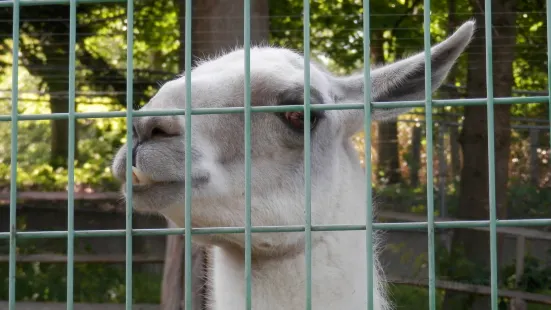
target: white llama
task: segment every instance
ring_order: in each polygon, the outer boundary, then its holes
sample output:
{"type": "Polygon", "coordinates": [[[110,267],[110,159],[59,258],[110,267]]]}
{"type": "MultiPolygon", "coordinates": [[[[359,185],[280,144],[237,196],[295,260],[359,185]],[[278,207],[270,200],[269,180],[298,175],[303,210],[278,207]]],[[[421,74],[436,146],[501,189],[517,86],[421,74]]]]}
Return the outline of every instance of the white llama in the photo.
{"type": "MultiPolygon", "coordinates": [[[[136,211],[162,215],[184,228],[184,156],[192,156],[192,227],[243,227],[245,223],[244,115],[240,113],[192,116],[192,151],[186,155],[184,144],[184,116],[135,117],[133,125],[133,206],[136,211]]],[[[252,117],[251,145],[252,149],[252,222],[253,226],[302,225],[305,221],[304,207],[303,134],[302,112],[271,113],[254,113],[252,117]]],[[[311,112],[311,204],[313,225],[340,224],[365,224],[365,175],[350,137],[363,129],[364,110],[329,110],[311,112]]],[[[366,309],[367,274],[365,231],[312,232],[312,310],[366,309]]],[[[252,308],[256,310],[304,310],[306,300],[305,239],[303,232],[254,233],[252,239],[252,308]]],[[[253,106],[303,104],[303,56],[287,49],[270,47],[253,47],[250,52],[252,101],[253,106]]],[[[244,269],[245,234],[220,234],[216,235],[193,235],[194,242],[209,246],[208,307],[214,310],[243,310],[246,301],[244,269]]],[[[201,63],[192,70],[192,107],[197,108],[239,107],[244,105],[244,51],[240,49],[201,63]]],[[[421,100],[425,97],[424,52],[389,65],[372,69],[372,99],[377,102],[388,101],[421,100]]],[[[332,75],[317,64],[311,63],[311,103],[316,104],[361,103],[364,98],[362,74],[341,77],[332,75]]],[[[446,40],[432,48],[432,89],[439,87],[456,60],[470,42],[475,27],[474,22],[468,21],[446,40]]],[[[158,92],[141,110],[185,108],[185,77],[178,77],[162,86],[158,92]]],[[[391,303],[385,292],[384,277],[375,255],[374,303],[377,310],[391,309],[391,303]]],[[[113,165],[114,175],[125,183],[126,145],[116,155],[113,165]]],[[[373,120],[393,119],[410,108],[373,110],[373,120]]]]}

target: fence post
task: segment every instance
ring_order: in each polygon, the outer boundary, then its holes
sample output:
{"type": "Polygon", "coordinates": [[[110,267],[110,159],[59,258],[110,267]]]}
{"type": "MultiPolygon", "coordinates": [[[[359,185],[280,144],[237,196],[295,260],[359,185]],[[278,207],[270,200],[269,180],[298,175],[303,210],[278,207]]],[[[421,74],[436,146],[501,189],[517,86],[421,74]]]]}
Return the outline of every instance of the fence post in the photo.
{"type": "MultiPolygon", "coordinates": [[[[440,204],[440,217],[447,217],[446,192],[446,187],[447,165],[447,161],[445,153],[445,140],[444,138],[445,134],[448,130],[448,126],[442,122],[438,133],[438,143],[439,161],[438,178],[439,182],[440,204]]],[[[443,229],[440,237],[441,241],[449,252],[451,244],[451,239],[448,229],[443,229]]]]}
{"type": "MultiPolygon", "coordinates": [[[[525,243],[525,236],[516,236],[516,257],[515,274],[515,278],[517,285],[522,277],[524,272],[524,265],[525,243]]],[[[517,298],[512,300],[511,299],[510,310],[527,310],[527,304],[523,299],[517,298]]]]}
{"type": "Polygon", "coordinates": [[[447,166],[447,162],[445,154],[445,141],[444,136],[447,129],[447,125],[443,123],[440,123],[440,129],[438,133],[439,170],[438,173],[439,184],[440,202],[440,216],[445,217],[447,216],[446,195],[446,182],[447,166]]]}
{"type": "MultiPolygon", "coordinates": [[[[183,283],[182,279],[183,269],[183,263],[184,243],[181,235],[168,235],[166,238],[166,245],[164,267],[163,277],[161,291],[161,310],[179,310],[181,301],[183,298],[183,283]]],[[[168,220],[168,228],[178,228],[172,221],[168,220]]]]}
{"type": "Polygon", "coordinates": [[[538,152],[537,154],[539,135],[539,130],[536,128],[531,128],[530,131],[530,181],[532,185],[537,185],[539,179],[538,174],[539,176],[538,169],[539,171],[538,162],[538,152]]]}
{"type": "Polygon", "coordinates": [[[412,187],[417,187],[419,183],[419,175],[421,144],[421,127],[414,125],[413,129],[412,138],[412,156],[410,169],[410,183],[412,187]]]}
{"type": "Polygon", "coordinates": [[[451,161],[451,178],[454,182],[459,175],[460,177],[461,166],[461,162],[459,145],[458,138],[458,126],[454,124],[455,125],[449,126],[449,139],[450,143],[451,161]]]}

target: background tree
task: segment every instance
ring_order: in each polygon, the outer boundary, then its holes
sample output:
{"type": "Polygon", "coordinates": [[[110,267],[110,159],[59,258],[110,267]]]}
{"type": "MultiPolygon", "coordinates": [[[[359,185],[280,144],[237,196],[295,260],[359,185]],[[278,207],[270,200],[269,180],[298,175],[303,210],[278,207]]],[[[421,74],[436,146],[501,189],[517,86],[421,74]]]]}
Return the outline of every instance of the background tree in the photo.
{"type": "MultiPolygon", "coordinates": [[[[486,110],[484,106],[474,107],[451,106],[434,108],[434,154],[435,194],[436,216],[445,211],[447,216],[474,219],[488,219],[488,196],[486,110]],[[445,177],[444,187],[440,187],[440,177],[445,177]]],[[[535,137],[526,130],[511,128],[517,126],[548,125],[548,104],[495,105],[496,133],[496,193],[500,218],[534,218],[551,217],[547,203],[551,198],[549,156],[549,130],[539,130],[535,137]]],[[[79,112],[122,111],[126,106],[126,4],[79,4],[77,26],[77,108],[79,112]]],[[[496,97],[547,95],[547,51],[545,1],[493,0],[494,93],[496,97]]],[[[68,5],[22,7],[19,112],[24,114],[61,113],[67,109],[68,41],[68,5]]],[[[374,190],[380,209],[426,215],[426,150],[424,108],[419,108],[391,123],[373,125],[374,190]]],[[[134,108],[140,108],[164,82],[183,72],[184,36],[183,0],[139,0],[134,2],[134,108]]],[[[312,1],[310,21],[312,57],[337,74],[360,70],[363,65],[362,0],[312,1]]],[[[466,55],[461,57],[442,88],[433,96],[438,99],[482,98],[486,97],[483,2],[447,0],[431,2],[431,43],[440,42],[462,22],[474,16],[477,20],[477,35],[466,55]]],[[[67,125],[62,121],[19,122],[18,191],[65,191],[67,184],[67,125]]],[[[371,63],[387,63],[421,50],[423,46],[423,2],[416,0],[406,0],[397,2],[371,1],[371,63]]],[[[107,160],[125,139],[125,121],[118,119],[78,119],[78,154],[75,169],[77,191],[97,192],[116,191],[120,187],[112,178],[107,160]]],[[[192,62],[240,45],[243,39],[243,1],[208,1],[193,2],[192,62]]],[[[456,230],[450,243],[438,244],[437,253],[438,278],[466,283],[489,284],[489,234],[456,230]]],[[[303,2],[299,0],[253,1],[252,41],[288,47],[299,51],[303,49],[303,2]]],[[[10,114],[11,56],[11,7],[1,7],[0,13],[0,68],[0,115],[10,114]]],[[[544,267],[527,267],[526,277],[517,282],[511,269],[500,260],[500,286],[504,288],[521,288],[531,292],[543,292],[551,285],[544,267]]],[[[9,122],[0,122],[0,196],[9,186],[10,126],[9,122]]],[[[402,303],[426,309],[426,290],[396,285],[392,294],[402,303]]],[[[464,309],[487,306],[487,299],[447,292],[444,300],[438,299],[438,306],[446,308],[456,302],[464,309]]],[[[48,270],[50,294],[39,294],[38,299],[62,299],[64,288],[59,276],[48,270]]],[[[169,237],[167,251],[175,259],[183,256],[183,245],[179,237],[169,237]]],[[[182,263],[171,269],[168,263],[164,272],[179,286],[182,282],[182,263]]],[[[30,289],[18,288],[23,297],[40,290],[41,281],[24,282],[30,289]]],[[[163,294],[181,299],[182,289],[175,293],[168,284],[156,298],[163,294]]],[[[104,295],[120,282],[105,280],[100,286],[104,295]]],[[[353,138],[363,158],[363,132],[353,138]]],[[[201,250],[194,250],[194,262],[202,262],[201,250]]]]}
{"type": "MultiPolygon", "coordinates": [[[[465,117],[460,137],[464,161],[461,175],[458,217],[467,220],[489,219],[489,182],[487,114],[487,106],[468,106],[464,108],[465,117]]],[[[498,48],[502,46],[514,46],[516,41],[516,0],[493,0],[492,5],[492,24],[497,26],[492,29],[493,56],[493,84],[495,97],[512,97],[514,48],[498,48]]],[[[494,110],[494,126],[495,146],[495,188],[497,215],[498,219],[507,219],[507,193],[511,131],[510,114],[511,105],[495,105],[494,110]]],[[[486,98],[486,59],[480,56],[485,54],[484,5],[477,1],[472,1],[473,12],[478,26],[478,30],[468,50],[468,58],[467,95],[471,98],[486,98]]],[[[487,233],[472,230],[462,229],[455,231],[451,248],[463,250],[467,258],[475,264],[484,268],[486,279],[489,274],[487,269],[490,265],[490,239],[487,233]]],[[[470,309],[486,309],[490,306],[488,298],[475,298],[469,302],[471,306],[449,297],[443,307],[450,309],[459,303],[470,309]]],[[[499,237],[498,251],[502,243],[502,236],[499,237]]]]}

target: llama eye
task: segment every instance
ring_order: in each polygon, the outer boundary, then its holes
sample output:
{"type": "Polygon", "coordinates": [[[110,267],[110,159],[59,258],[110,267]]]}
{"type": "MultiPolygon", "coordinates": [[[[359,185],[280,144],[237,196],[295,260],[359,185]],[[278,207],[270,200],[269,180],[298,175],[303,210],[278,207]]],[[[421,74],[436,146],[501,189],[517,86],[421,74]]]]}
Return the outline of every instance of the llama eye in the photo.
{"type": "MultiPolygon", "coordinates": [[[[304,116],[303,112],[286,112],[284,115],[286,120],[291,127],[297,130],[299,130],[303,129],[304,125],[304,116]]],[[[312,129],[316,126],[318,119],[315,114],[311,114],[311,129],[312,129]]]]}
{"type": "Polygon", "coordinates": [[[285,117],[287,121],[292,127],[296,129],[299,129],[304,126],[303,125],[304,118],[302,117],[304,116],[302,112],[286,112],[285,115],[285,117]]]}

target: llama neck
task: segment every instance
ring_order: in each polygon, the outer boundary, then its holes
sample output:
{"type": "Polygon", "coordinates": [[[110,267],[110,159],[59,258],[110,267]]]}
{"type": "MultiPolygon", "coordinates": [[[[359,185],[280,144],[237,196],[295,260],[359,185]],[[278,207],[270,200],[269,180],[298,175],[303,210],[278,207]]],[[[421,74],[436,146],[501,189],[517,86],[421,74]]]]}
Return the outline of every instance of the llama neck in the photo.
{"type": "MultiPolygon", "coordinates": [[[[359,231],[349,231],[347,232],[313,232],[312,238],[316,240],[312,250],[312,308],[321,310],[328,309],[361,309],[366,307],[366,285],[365,232],[359,231]]],[[[305,253],[301,252],[297,255],[288,256],[284,258],[254,261],[251,268],[252,284],[252,309],[272,310],[279,309],[284,310],[305,309],[306,283],[305,253]]],[[[226,309],[231,310],[245,308],[246,298],[246,290],[244,252],[221,247],[213,247],[210,257],[209,276],[209,309],[215,310],[226,309]]],[[[380,303],[381,298],[375,290],[376,303],[380,303]]],[[[375,309],[386,309],[379,304],[375,309]]]]}

